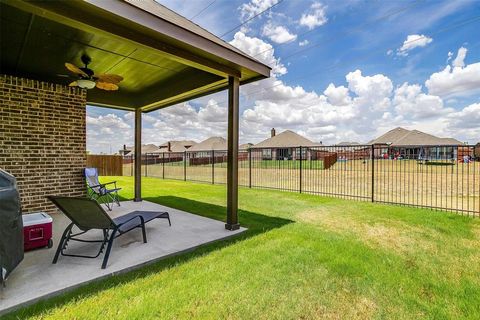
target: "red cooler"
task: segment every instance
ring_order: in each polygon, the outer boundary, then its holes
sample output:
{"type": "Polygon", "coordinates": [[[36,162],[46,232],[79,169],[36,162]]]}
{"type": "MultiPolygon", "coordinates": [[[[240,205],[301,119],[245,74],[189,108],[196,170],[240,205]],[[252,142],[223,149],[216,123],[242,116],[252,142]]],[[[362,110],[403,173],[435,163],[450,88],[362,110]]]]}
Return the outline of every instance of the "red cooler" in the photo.
{"type": "Polygon", "coordinates": [[[50,248],[53,246],[52,233],[52,225],[53,219],[47,214],[43,212],[36,213],[28,214],[22,216],[23,220],[24,246],[24,251],[31,250],[37,248],[46,247],[50,248]]]}

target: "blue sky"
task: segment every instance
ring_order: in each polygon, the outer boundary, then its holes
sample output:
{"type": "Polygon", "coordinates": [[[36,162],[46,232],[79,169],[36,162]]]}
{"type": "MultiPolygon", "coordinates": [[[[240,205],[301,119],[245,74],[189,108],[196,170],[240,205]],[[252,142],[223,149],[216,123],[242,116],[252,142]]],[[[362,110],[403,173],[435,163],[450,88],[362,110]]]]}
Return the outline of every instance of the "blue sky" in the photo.
{"type": "MultiPolygon", "coordinates": [[[[332,144],[342,141],[357,141],[362,143],[397,126],[420,130],[441,136],[448,136],[472,143],[480,140],[480,1],[323,1],[285,0],[222,38],[273,67],[272,78],[241,88],[241,142],[258,142],[267,137],[271,128],[295,130],[316,142],[332,144]]],[[[210,136],[226,136],[226,93],[219,93],[147,115],[144,120],[144,142],[159,144],[168,140],[191,139],[200,141],[210,136]]],[[[245,1],[207,0],[159,0],[160,3],[188,18],[213,33],[219,36],[275,3],[279,0],[255,0],[245,1]]],[[[115,152],[124,144],[133,144],[133,114],[107,109],[87,107],[87,148],[93,152],[115,152]]]]}

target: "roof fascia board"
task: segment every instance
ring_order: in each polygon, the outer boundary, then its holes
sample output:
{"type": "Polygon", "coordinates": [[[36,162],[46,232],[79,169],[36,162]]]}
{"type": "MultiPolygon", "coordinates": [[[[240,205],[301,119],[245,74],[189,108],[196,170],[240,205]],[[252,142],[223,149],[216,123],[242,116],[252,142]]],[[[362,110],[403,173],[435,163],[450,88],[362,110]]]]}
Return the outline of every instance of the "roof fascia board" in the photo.
{"type": "Polygon", "coordinates": [[[100,7],[104,7],[108,10],[151,29],[164,34],[172,38],[176,39],[213,54],[265,76],[269,78],[271,68],[260,62],[246,55],[242,55],[201,36],[194,33],[178,25],[172,23],[139,8],[125,1],[83,0],[100,7]],[[125,6],[129,6],[135,10],[127,11],[116,11],[121,7],[125,8],[125,6]],[[120,13],[129,14],[127,16],[120,13]],[[139,14],[140,11],[145,14],[139,14]]]}

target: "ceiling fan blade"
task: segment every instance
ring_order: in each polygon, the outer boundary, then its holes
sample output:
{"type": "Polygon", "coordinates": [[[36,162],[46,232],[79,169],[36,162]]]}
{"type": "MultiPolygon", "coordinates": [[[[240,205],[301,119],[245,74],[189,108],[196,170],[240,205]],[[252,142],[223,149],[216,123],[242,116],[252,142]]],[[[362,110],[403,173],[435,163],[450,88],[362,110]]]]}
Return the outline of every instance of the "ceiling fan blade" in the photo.
{"type": "Polygon", "coordinates": [[[86,73],[76,66],[70,63],[66,62],[65,65],[65,66],[68,70],[72,72],[80,75],[85,77],[89,77],[88,76],[86,73]]]}
{"type": "Polygon", "coordinates": [[[96,83],[96,87],[103,90],[110,91],[115,91],[119,89],[118,85],[114,84],[115,83],[103,82],[99,81],[96,83]]]}
{"type": "Polygon", "coordinates": [[[122,76],[114,74],[99,74],[101,75],[96,75],[96,76],[100,82],[107,82],[115,84],[117,84],[123,80],[124,79],[122,76]]]}
{"type": "Polygon", "coordinates": [[[74,81],[72,82],[67,86],[73,87],[76,86],[78,86],[78,85],[77,81],[74,81]]]}

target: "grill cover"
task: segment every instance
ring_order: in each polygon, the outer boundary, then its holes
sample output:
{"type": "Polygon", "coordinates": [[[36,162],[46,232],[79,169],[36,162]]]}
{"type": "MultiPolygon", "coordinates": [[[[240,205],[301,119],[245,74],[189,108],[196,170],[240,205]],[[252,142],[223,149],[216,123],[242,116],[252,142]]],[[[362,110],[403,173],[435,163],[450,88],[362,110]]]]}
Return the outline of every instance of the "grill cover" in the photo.
{"type": "Polygon", "coordinates": [[[24,256],[23,247],[23,226],[20,202],[19,194],[16,187],[16,178],[1,169],[0,170],[0,284],[4,281],[16,266],[22,261],[24,256]]]}

